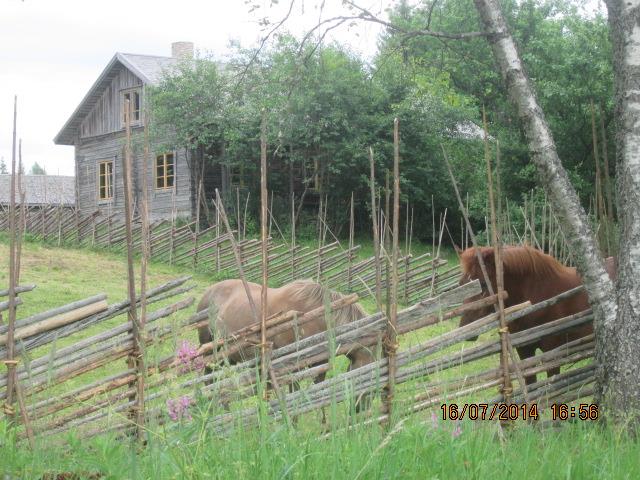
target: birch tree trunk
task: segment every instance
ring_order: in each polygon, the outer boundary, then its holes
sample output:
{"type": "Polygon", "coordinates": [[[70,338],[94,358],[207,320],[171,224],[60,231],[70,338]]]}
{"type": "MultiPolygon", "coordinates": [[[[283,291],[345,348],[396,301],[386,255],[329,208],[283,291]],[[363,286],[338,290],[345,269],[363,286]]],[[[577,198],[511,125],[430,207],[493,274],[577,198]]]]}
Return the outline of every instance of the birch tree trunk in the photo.
{"type": "Polygon", "coordinates": [[[614,287],[606,272],[593,232],[575,191],[559,159],[552,135],[525,71],[514,41],[509,31],[498,0],[474,0],[495,59],[504,80],[510,100],[514,106],[522,123],[540,184],[544,187],[560,218],[569,244],[575,254],[576,264],[585,284],[595,316],[595,328],[597,340],[596,354],[599,402],[609,382],[607,368],[613,360],[610,354],[608,334],[616,322],[616,301],[614,287]]]}
{"type": "Polygon", "coordinates": [[[614,323],[603,347],[607,370],[607,398],[615,413],[627,419],[632,414],[635,425],[639,425],[640,401],[640,186],[640,0],[606,0],[612,44],[616,102],[616,144],[618,213],[621,229],[618,263],[617,303],[618,309],[614,323]]]}

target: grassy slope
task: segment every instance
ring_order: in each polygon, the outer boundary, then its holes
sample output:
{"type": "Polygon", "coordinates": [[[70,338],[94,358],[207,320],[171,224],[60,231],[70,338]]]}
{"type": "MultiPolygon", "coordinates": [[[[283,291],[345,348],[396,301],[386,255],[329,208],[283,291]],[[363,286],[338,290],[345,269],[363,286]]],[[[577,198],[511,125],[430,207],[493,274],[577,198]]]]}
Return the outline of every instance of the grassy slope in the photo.
{"type": "MultiPolygon", "coordinates": [[[[77,300],[101,293],[108,294],[108,304],[127,299],[127,282],[126,263],[120,254],[113,254],[105,251],[99,252],[86,249],[78,250],[55,248],[30,242],[25,244],[22,257],[20,285],[35,283],[37,287],[34,291],[22,295],[24,304],[19,307],[19,318],[43,311],[77,300]]],[[[154,263],[149,266],[149,286],[153,287],[180,276],[193,275],[197,284],[203,288],[209,282],[204,274],[197,274],[185,269],[154,263]]],[[[5,238],[0,238],[0,258],[7,259],[9,250],[5,238]]],[[[4,266],[0,271],[0,285],[8,285],[8,271],[4,266]]],[[[136,274],[139,275],[139,264],[136,264],[136,274]]]]}
{"type": "MultiPolygon", "coordinates": [[[[568,425],[563,429],[540,431],[520,423],[504,442],[499,441],[494,424],[463,422],[461,435],[456,438],[451,434],[455,427],[452,422],[432,421],[427,413],[410,419],[392,436],[377,427],[368,427],[349,433],[334,433],[329,439],[319,440],[320,428],[314,419],[308,419],[292,429],[266,422],[262,428],[255,430],[239,430],[229,439],[208,436],[194,412],[195,421],[167,433],[162,428],[150,431],[148,448],[140,453],[125,443],[108,437],[80,443],[69,436],[70,450],[43,440],[34,452],[15,446],[0,421],[0,473],[10,473],[19,478],[37,478],[47,471],[102,472],[109,478],[244,478],[261,476],[267,478],[367,478],[631,478],[640,468],[638,443],[587,423],[568,425]]],[[[26,305],[20,307],[19,318],[101,292],[108,293],[110,303],[126,298],[125,265],[121,256],[108,253],[51,248],[29,242],[24,249],[22,283],[37,283],[39,288],[23,296],[26,305]]],[[[151,286],[190,272],[184,269],[154,263],[150,268],[151,286]]],[[[403,344],[407,345],[453,327],[444,325],[404,337],[403,344]]],[[[196,298],[214,278],[203,272],[194,276],[196,298]]],[[[0,237],[0,258],[7,258],[8,248],[0,237]]],[[[334,420],[338,427],[349,420],[349,416],[341,416],[334,420]]],[[[4,269],[0,271],[0,284],[7,284],[7,273],[4,269]]],[[[415,392],[414,385],[403,385],[404,394],[415,392]]],[[[446,374],[458,376],[466,370],[460,369],[446,374]]],[[[496,364],[490,359],[485,361],[485,366],[496,364]]],[[[187,316],[194,308],[182,313],[187,316]]]]}

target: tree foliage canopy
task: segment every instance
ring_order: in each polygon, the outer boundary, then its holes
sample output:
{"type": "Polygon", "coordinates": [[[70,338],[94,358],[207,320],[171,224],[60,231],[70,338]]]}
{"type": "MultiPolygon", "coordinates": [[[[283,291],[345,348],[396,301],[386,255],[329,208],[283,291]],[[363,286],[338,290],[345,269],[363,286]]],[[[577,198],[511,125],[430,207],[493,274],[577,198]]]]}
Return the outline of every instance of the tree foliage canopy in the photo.
{"type": "MultiPolygon", "coordinates": [[[[437,211],[456,207],[442,161],[439,144],[448,144],[463,191],[470,194],[472,218],[479,224],[485,216],[486,186],[480,139],[459,133],[471,122],[480,125],[483,105],[488,113],[490,134],[501,142],[503,190],[507,197],[520,203],[523,193],[535,188],[535,174],[530,164],[525,141],[485,40],[479,37],[461,41],[421,36],[408,36],[390,29],[379,39],[379,52],[370,65],[342,46],[310,43],[279,32],[260,51],[238,48],[224,64],[204,58],[182,65],[177,73],[167,77],[151,94],[153,124],[157,135],[174,139],[176,145],[191,149],[202,148],[208,161],[242,168],[250,188],[259,183],[259,133],[263,111],[267,118],[270,161],[283,167],[270,172],[269,188],[286,200],[290,196],[288,170],[294,168],[310,188],[319,176],[321,193],[330,197],[331,205],[346,205],[352,190],[357,196],[362,228],[366,228],[369,171],[368,146],[374,147],[379,184],[384,185],[384,171],[391,166],[393,117],[401,118],[402,198],[416,208],[416,232],[427,237],[431,232],[431,199],[437,211]]],[[[609,137],[612,114],[612,73],[607,21],[600,13],[586,18],[573,2],[562,0],[503,1],[503,7],[555,136],[559,154],[585,203],[593,192],[594,174],[590,102],[601,108],[609,137]]],[[[435,31],[481,31],[476,13],[462,0],[447,0],[411,7],[401,2],[390,15],[392,23],[414,30],[428,25],[435,31]]],[[[334,208],[334,223],[344,221],[346,209],[334,208]]]]}

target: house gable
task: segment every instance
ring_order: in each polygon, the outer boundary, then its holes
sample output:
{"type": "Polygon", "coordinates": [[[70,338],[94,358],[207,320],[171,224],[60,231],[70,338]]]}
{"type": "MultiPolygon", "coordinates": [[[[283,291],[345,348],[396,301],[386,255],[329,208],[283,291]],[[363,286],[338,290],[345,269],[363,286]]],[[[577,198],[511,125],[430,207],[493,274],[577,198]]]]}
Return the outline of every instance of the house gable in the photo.
{"type": "Polygon", "coordinates": [[[122,108],[122,91],[131,88],[138,88],[143,89],[145,84],[156,84],[161,78],[163,73],[177,65],[178,59],[171,57],[166,57],[120,53],[116,53],[74,112],[54,139],[54,144],[65,145],[75,145],[79,138],[84,138],[116,132],[123,129],[121,112],[122,108]]]}
{"type": "Polygon", "coordinates": [[[82,139],[112,133],[123,129],[123,93],[137,89],[141,95],[143,84],[141,79],[126,68],[121,66],[114,77],[104,91],[91,110],[80,123],[79,136],[82,139]]]}

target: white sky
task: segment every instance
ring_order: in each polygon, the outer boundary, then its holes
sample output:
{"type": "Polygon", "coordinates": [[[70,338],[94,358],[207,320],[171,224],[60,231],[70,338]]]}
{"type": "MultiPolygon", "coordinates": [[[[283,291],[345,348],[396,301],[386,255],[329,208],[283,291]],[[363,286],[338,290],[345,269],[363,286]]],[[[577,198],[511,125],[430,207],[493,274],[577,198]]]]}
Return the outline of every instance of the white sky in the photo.
{"type": "MultiPolygon", "coordinates": [[[[22,139],[23,160],[27,170],[36,161],[51,174],[74,175],[73,147],[53,145],[53,139],[112,57],[117,52],[163,55],[170,55],[170,44],[176,41],[193,41],[197,50],[223,56],[231,39],[240,40],[244,46],[254,45],[262,36],[257,20],[268,14],[273,20],[281,18],[290,0],[280,0],[279,5],[270,9],[271,0],[257,0],[263,7],[250,14],[244,0],[181,0],[177,1],[149,0],[0,0],[0,154],[10,170],[13,114],[13,96],[18,95],[18,138],[22,139]]],[[[355,27],[338,29],[332,37],[366,56],[373,55],[380,26],[361,22],[355,27]]],[[[317,21],[319,13],[316,7],[322,0],[296,0],[294,12],[286,27],[294,33],[304,32],[317,21]]],[[[375,13],[383,12],[394,0],[362,0],[361,4],[375,13]]],[[[340,0],[325,0],[323,19],[343,13],[340,0]]]]}

